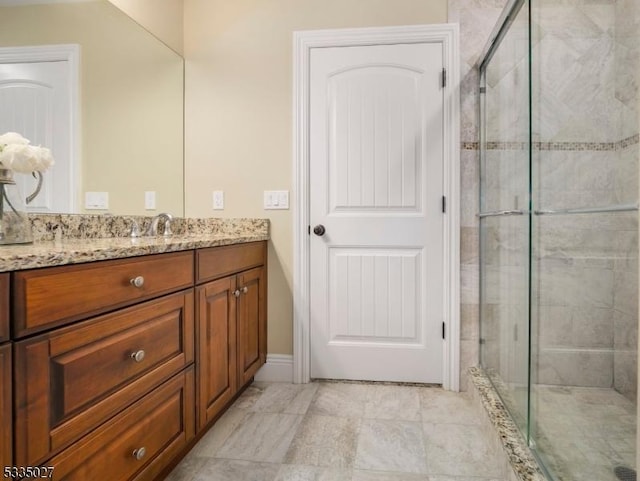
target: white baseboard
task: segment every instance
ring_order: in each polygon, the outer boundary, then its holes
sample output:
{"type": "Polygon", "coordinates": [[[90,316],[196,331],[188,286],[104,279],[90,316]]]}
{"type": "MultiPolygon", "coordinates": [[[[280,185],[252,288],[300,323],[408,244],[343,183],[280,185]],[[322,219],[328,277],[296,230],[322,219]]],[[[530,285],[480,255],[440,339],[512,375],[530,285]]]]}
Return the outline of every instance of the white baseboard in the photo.
{"type": "Polygon", "coordinates": [[[255,381],[272,382],[293,382],[293,355],[273,354],[267,354],[266,364],[261,367],[254,377],[255,381]]]}

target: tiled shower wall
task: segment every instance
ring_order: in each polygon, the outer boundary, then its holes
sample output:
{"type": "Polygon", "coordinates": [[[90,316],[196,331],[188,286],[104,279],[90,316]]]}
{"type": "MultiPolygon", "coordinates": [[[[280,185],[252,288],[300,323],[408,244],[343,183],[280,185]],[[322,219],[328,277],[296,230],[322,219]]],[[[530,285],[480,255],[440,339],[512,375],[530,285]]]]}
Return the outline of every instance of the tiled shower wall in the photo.
{"type": "Polygon", "coordinates": [[[478,80],[477,71],[474,67],[482,50],[494,27],[507,0],[448,0],[449,22],[460,24],[461,90],[461,149],[460,153],[461,173],[461,390],[467,390],[467,368],[478,364],[479,354],[479,224],[476,215],[479,209],[479,177],[478,124],[477,120],[478,98],[478,80]]]}
{"type": "MultiPolygon", "coordinates": [[[[620,125],[620,137],[633,140],[619,150],[614,180],[616,187],[616,202],[637,201],[638,160],[640,156],[639,138],[640,127],[638,123],[640,104],[638,78],[640,70],[640,3],[636,0],[618,0],[615,5],[615,51],[616,59],[615,82],[615,97],[621,106],[620,125]]],[[[633,230],[623,241],[629,242],[621,248],[628,254],[617,260],[615,272],[614,317],[614,388],[629,398],[637,402],[637,354],[639,321],[637,296],[638,292],[638,248],[637,227],[638,217],[634,216],[627,226],[633,230]]]]}
{"type": "MultiPolygon", "coordinates": [[[[637,87],[633,82],[637,59],[637,2],[602,0],[532,1],[533,43],[533,129],[536,146],[533,153],[534,206],[541,210],[610,206],[637,202],[638,137],[637,113],[637,87]]],[[[614,388],[635,400],[637,360],[636,353],[638,320],[637,305],[637,213],[604,213],[534,217],[533,242],[534,257],[533,270],[534,383],[614,388]]]]}

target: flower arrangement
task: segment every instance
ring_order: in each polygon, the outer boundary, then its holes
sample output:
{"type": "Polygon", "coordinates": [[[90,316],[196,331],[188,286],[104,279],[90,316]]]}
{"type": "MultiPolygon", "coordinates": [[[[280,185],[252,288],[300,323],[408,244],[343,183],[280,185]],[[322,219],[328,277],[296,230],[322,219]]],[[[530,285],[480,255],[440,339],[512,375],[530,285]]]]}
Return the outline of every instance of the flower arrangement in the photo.
{"type": "Polygon", "coordinates": [[[19,134],[14,132],[8,132],[0,136],[0,168],[8,169],[17,172],[25,173],[42,172],[54,164],[54,161],[51,152],[48,148],[30,145],[30,141],[19,134]]]}
{"type": "Polygon", "coordinates": [[[43,180],[42,172],[55,163],[50,150],[46,148],[31,145],[29,140],[14,132],[8,132],[0,136],[0,244],[32,243],[31,226],[26,216],[25,199],[21,197],[13,179],[13,172],[31,174],[39,180],[36,189],[26,200],[27,204],[39,193],[43,180]]]}

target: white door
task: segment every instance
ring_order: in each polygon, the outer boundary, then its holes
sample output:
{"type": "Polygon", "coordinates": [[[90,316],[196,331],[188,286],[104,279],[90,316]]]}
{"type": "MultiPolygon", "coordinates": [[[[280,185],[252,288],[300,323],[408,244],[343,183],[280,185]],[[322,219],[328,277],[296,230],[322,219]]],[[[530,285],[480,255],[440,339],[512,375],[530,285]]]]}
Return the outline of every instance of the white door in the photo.
{"type": "MultiPolygon", "coordinates": [[[[0,63],[0,133],[11,131],[17,132],[30,140],[33,145],[40,145],[51,149],[56,164],[44,173],[44,180],[41,192],[27,207],[30,212],[73,212],[77,187],[74,182],[73,148],[70,69],[67,61],[43,61],[45,62],[0,63]]],[[[30,175],[16,173],[15,178],[24,196],[34,191],[37,181],[30,175]]]]}
{"type": "Polygon", "coordinates": [[[443,349],[442,326],[444,318],[443,283],[443,116],[444,92],[441,83],[443,60],[442,43],[433,43],[315,48],[310,53],[310,219],[311,225],[310,254],[310,372],[312,378],[326,378],[441,383],[443,378],[443,349]],[[313,234],[316,226],[324,226],[324,235],[313,234]]]}

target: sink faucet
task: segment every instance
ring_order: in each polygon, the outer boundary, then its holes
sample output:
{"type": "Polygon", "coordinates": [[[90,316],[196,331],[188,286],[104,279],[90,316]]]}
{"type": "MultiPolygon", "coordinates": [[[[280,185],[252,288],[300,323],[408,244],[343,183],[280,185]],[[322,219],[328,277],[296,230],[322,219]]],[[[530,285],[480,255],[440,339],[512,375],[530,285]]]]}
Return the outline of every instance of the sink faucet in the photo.
{"type": "Polygon", "coordinates": [[[144,235],[147,236],[156,236],[158,233],[158,225],[161,218],[164,222],[164,227],[163,236],[167,237],[168,236],[172,235],[171,226],[171,222],[173,218],[170,214],[166,213],[160,213],[152,218],[152,220],[149,226],[144,235]]]}

